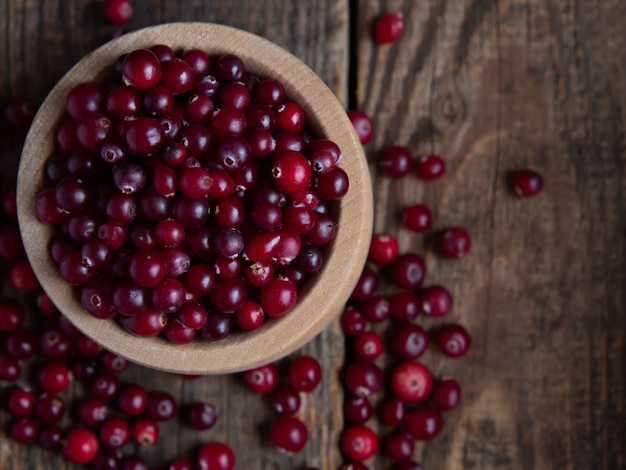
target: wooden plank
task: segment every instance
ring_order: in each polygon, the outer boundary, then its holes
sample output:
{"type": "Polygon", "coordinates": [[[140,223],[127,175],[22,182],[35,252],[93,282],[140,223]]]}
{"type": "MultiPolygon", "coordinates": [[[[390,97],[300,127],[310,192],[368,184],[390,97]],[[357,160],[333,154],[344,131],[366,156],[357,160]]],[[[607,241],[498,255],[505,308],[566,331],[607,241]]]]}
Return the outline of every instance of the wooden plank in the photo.
{"type": "MultiPolygon", "coordinates": [[[[310,441],[305,450],[296,456],[281,455],[274,449],[267,432],[273,413],[268,398],[253,395],[245,387],[240,376],[218,376],[186,380],[176,376],[133,366],[121,376],[124,380],[135,381],[153,390],[168,390],[182,403],[200,400],[215,404],[219,416],[217,425],[212,430],[197,432],[175,421],[162,426],[162,437],[157,445],[147,449],[132,449],[154,465],[167,463],[180,456],[193,456],[199,445],[210,440],[228,442],[235,449],[239,468],[301,468],[305,466],[336,468],[341,460],[336,441],[343,425],[341,409],[341,385],[337,379],[338,371],[343,361],[343,338],[336,322],[310,344],[294,354],[310,354],[320,359],[324,370],[323,385],[303,399],[300,416],[309,426],[310,441]]],[[[250,2],[243,0],[193,2],[133,0],[135,13],[128,30],[170,21],[209,21],[238,27],[263,36],[286,48],[317,72],[343,103],[347,105],[348,29],[348,1],[326,1],[305,5],[300,2],[285,0],[250,2]]],[[[6,43],[0,52],[0,102],[21,94],[39,102],[64,72],[84,55],[108,39],[117,28],[105,23],[100,10],[102,2],[85,2],[77,0],[10,0],[3,5],[0,17],[0,35],[6,43]]],[[[4,410],[0,412],[0,460],[11,469],[74,469],[58,456],[34,447],[15,445],[3,432],[9,416],[4,410]]],[[[1,150],[3,195],[13,184],[22,136],[7,136],[1,150]]],[[[77,387],[69,395],[83,396],[84,391],[77,387]]],[[[7,287],[3,286],[4,295],[13,295],[7,287]]]]}
{"type": "MultiPolygon", "coordinates": [[[[410,176],[399,183],[374,173],[377,230],[397,234],[403,250],[425,253],[428,271],[427,283],[442,283],[452,289],[457,304],[449,320],[465,324],[474,337],[470,355],[457,361],[445,360],[430,350],[424,358],[436,374],[456,377],[464,387],[462,408],[447,414],[445,432],[432,443],[418,445],[415,456],[427,469],[618,468],[624,466],[625,279],[624,114],[624,54],[621,47],[626,37],[617,25],[625,12],[624,2],[520,1],[409,2],[364,0],[359,2],[357,105],[373,116],[377,131],[367,150],[374,170],[378,151],[392,144],[407,145],[416,154],[435,152],[446,157],[448,174],[441,182],[425,184],[410,176]],[[474,241],[472,253],[463,261],[444,262],[424,248],[424,239],[397,226],[397,214],[405,205],[424,201],[434,209],[435,228],[461,224],[469,229],[474,241]],[[384,11],[404,11],[407,30],[401,42],[380,48],[371,43],[372,21],[384,11]],[[533,200],[516,199],[507,185],[507,172],[523,167],[535,168],[545,176],[545,192],[533,200]]],[[[382,457],[371,464],[371,468],[385,468],[382,457]]],[[[424,318],[419,322],[430,326],[437,323],[424,318]]]]}

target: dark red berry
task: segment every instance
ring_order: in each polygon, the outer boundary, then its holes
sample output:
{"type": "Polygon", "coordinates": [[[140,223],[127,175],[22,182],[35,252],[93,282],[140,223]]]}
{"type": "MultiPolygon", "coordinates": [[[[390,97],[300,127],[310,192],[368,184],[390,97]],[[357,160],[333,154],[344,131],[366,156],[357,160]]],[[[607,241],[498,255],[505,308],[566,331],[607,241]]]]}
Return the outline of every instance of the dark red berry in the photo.
{"type": "Polygon", "coordinates": [[[82,464],[88,463],[94,459],[98,450],[98,440],[95,434],[87,428],[76,428],[67,432],[63,438],[63,445],[62,450],[65,457],[73,463],[82,464]]]}
{"type": "Polygon", "coordinates": [[[157,85],[161,79],[162,73],[161,63],[154,53],[148,50],[137,50],[128,54],[123,61],[122,68],[123,79],[126,84],[139,90],[146,90],[157,85]]]}
{"type": "Polygon", "coordinates": [[[373,416],[374,408],[368,398],[364,397],[353,396],[347,399],[344,404],[343,410],[345,419],[352,424],[362,424],[369,420],[373,416]]]}
{"type": "Polygon", "coordinates": [[[429,395],[432,385],[433,380],[429,369],[422,364],[414,362],[403,362],[396,366],[393,371],[391,379],[391,387],[395,395],[399,398],[408,403],[416,403],[425,400],[429,395]]]}
{"type": "Polygon", "coordinates": [[[362,145],[367,144],[371,139],[373,135],[373,124],[371,119],[368,115],[361,111],[352,110],[348,112],[348,116],[351,122],[362,145]]]}
{"type": "Polygon", "coordinates": [[[397,432],[387,437],[385,444],[385,453],[387,457],[395,461],[402,461],[411,458],[415,449],[414,439],[409,435],[403,432],[397,432]]]}
{"type": "Polygon", "coordinates": [[[243,375],[244,380],[249,389],[254,392],[262,394],[270,391],[278,384],[278,371],[276,366],[272,363],[246,371],[243,375]]]}
{"type": "Polygon", "coordinates": [[[308,440],[308,430],[302,421],[292,416],[279,416],[270,426],[269,434],[272,441],[280,451],[287,452],[299,452],[306,444],[308,440]]]}
{"type": "Polygon", "coordinates": [[[404,15],[399,11],[398,13],[386,13],[382,15],[376,20],[375,31],[375,39],[377,44],[381,45],[395,42],[399,40],[404,31],[404,15]]]}
{"type": "Polygon", "coordinates": [[[471,339],[466,329],[460,325],[454,324],[442,325],[436,332],[436,342],[443,353],[449,357],[456,358],[460,357],[466,354],[471,344],[471,339]]]}
{"type": "Polygon", "coordinates": [[[404,289],[415,289],[421,285],[425,276],[426,267],[424,261],[419,255],[412,253],[400,254],[389,266],[389,273],[394,283],[404,289]]]}
{"type": "Polygon", "coordinates": [[[294,389],[305,392],[310,392],[315,389],[322,379],[322,370],[318,360],[310,356],[299,356],[292,360],[289,365],[288,374],[288,378],[289,382],[294,389]]]}
{"type": "Polygon", "coordinates": [[[231,448],[225,444],[220,442],[209,442],[201,447],[198,453],[196,462],[198,470],[232,470],[235,465],[235,455],[231,448]]]}
{"type": "Polygon", "coordinates": [[[540,173],[531,170],[519,170],[514,172],[512,177],[513,181],[513,189],[516,195],[523,197],[531,197],[536,195],[542,191],[543,187],[543,179],[540,173]]]}
{"type": "Polygon", "coordinates": [[[426,205],[420,204],[415,204],[404,210],[402,217],[402,223],[411,230],[417,232],[423,232],[429,229],[432,224],[432,214],[430,210],[426,205]]]}
{"type": "Polygon", "coordinates": [[[457,259],[462,258],[467,255],[471,248],[471,239],[469,233],[464,228],[456,227],[452,227],[440,231],[436,234],[435,241],[435,247],[438,253],[443,257],[449,259],[457,259]]]}
{"type": "Polygon", "coordinates": [[[383,372],[376,364],[370,361],[361,360],[351,364],[346,369],[344,377],[344,384],[349,391],[358,396],[369,397],[381,389],[383,384],[383,372]]]}
{"type": "Polygon", "coordinates": [[[199,401],[189,404],[185,408],[185,412],[184,416],[187,423],[196,430],[206,430],[212,428],[217,421],[217,415],[215,406],[209,403],[199,401]]]}
{"type": "Polygon", "coordinates": [[[341,449],[348,458],[354,461],[360,462],[371,458],[376,452],[378,448],[378,437],[372,429],[362,425],[354,425],[344,430],[341,435],[340,442],[341,449]]]}
{"type": "Polygon", "coordinates": [[[286,415],[291,415],[297,412],[300,407],[301,401],[299,392],[289,385],[278,385],[273,392],[272,401],[273,407],[279,416],[286,415]]]}
{"type": "Polygon", "coordinates": [[[415,408],[407,414],[405,421],[405,425],[408,432],[415,439],[424,441],[431,440],[439,434],[443,428],[444,424],[444,419],[440,411],[429,406],[422,405],[415,408]]]}
{"type": "Polygon", "coordinates": [[[435,407],[442,411],[447,411],[456,407],[460,401],[461,395],[461,387],[454,379],[448,378],[443,378],[436,381],[435,382],[432,388],[430,397],[435,407]]]}
{"type": "Polygon", "coordinates": [[[107,0],[104,6],[104,14],[108,21],[115,25],[123,25],[129,22],[133,15],[133,7],[130,0],[107,0]]]}
{"type": "Polygon", "coordinates": [[[159,427],[157,422],[150,418],[146,418],[142,417],[134,421],[131,427],[131,434],[134,442],[141,446],[148,446],[153,444],[158,440],[160,433],[159,427]]]}
{"type": "Polygon", "coordinates": [[[410,152],[406,147],[398,146],[393,146],[386,149],[381,156],[378,163],[383,172],[387,175],[393,178],[401,178],[407,175],[411,172],[413,165],[412,156],[410,152]]]}

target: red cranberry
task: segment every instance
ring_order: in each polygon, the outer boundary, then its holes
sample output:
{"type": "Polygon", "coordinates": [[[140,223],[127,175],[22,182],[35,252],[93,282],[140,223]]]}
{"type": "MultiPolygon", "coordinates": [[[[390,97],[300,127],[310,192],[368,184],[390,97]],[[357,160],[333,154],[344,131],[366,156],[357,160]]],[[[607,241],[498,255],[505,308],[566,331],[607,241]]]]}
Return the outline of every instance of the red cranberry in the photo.
{"type": "Polygon", "coordinates": [[[377,44],[381,45],[395,42],[399,40],[404,31],[404,15],[400,12],[395,13],[386,13],[382,15],[376,20],[375,29],[375,39],[377,44]]]}
{"type": "Polygon", "coordinates": [[[131,429],[131,434],[134,442],[141,446],[148,446],[154,444],[158,438],[160,433],[159,427],[157,422],[150,418],[140,418],[133,422],[131,429]]]}
{"type": "Polygon", "coordinates": [[[243,376],[245,382],[249,389],[256,393],[264,394],[275,388],[278,382],[278,371],[276,366],[272,363],[246,371],[243,376]]]}
{"type": "Polygon", "coordinates": [[[455,227],[451,227],[438,232],[435,239],[435,247],[438,253],[443,257],[449,259],[457,259],[462,258],[467,255],[471,247],[471,241],[469,233],[463,228],[455,227]]]}
{"type": "Polygon", "coordinates": [[[146,90],[157,85],[161,79],[162,73],[161,65],[159,60],[153,52],[148,50],[137,50],[128,54],[123,61],[122,68],[123,79],[126,84],[139,90],[146,90]]]}
{"type": "Polygon", "coordinates": [[[383,351],[384,347],[382,338],[376,332],[364,332],[355,337],[353,345],[353,349],[356,355],[364,359],[372,360],[379,356],[383,351]]]}
{"type": "Polygon", "coordinates": [[[402,461],[411,458],[415,449],[414,439],[408,434],[401,432],[397,432],[387,437],[385,444],[385,453],[388,458],[397,461],[402,461]]]}
{"type": "Polygon", "coordinates": [[[0,356],[0,380],[4,381],[11,382],[15,381],[20,378],[22,370],[19,361],[11,357],[6,357],[0,356]]]}
{"type": "Polygon", "coordinates": [[[348,458],[354,461],[360,462],[371,458],[376,452],[378,448],[378,437],[374,431],[367,427],[362,425],[354,425],[344,430],[341,435],[340,442],[341,449],[348,458]]]}
{"type": "Polygon", "coordinates": [[[31,331],[23,329],[12,331],[8,337],[7,335],[4,345],[4,350],[13,358],[20,360],[27,360],[34,356],[38,349],[38,339],[36,334],[31,331]]]}
{"type": "Polygon", "coordinates": [[[449,313],[452,308],[453,300],[449,291],[445,287],[434,285],[426,288],[422,289],[419,295],[424,313],[436,317],[444,316],[449,313]]]}
{"type": "Polygon", "coordinates": [[[64,442],[62,450],[65,457],[71,462],[79,464],[86,464],[93,460],[98,450],[98,440],[95,434],[90,430],[83,428],[75,428],[66,433],[63,439],[64,442]]]}
{"type": "Polygon", "coordinates": [[[283,316],[293,308],[297,301],[297,297],[298,293],[296,287],[293,283],[285,279],[275,278],[261,288],[260,304],[267,315],[273,318],[277,318],[283,316]]]}
{"type": "Polygon", "coordinates": [[[372,417],[374,410],[373,406],[369,400],[365,397],[354,396],[349,398],[345,401],[343,409],[346,420],[353,424],[362,424],[369,420],[372,417]]]}
{"type": "Polygon", "coordinates": [[[107,0],[104,6],[104,12],[105,16],[109,22],[115,25],[123,25],[129,22],[133,15],[133,7],[130,0],[107,0]]]}
{"type": "Polygon", "coordinates": [[[35,394],[31,389],[23,387],[17,387],[10,391],[6,400],[8,411],[14,416],[22,416],[27,415],[35,408],[35,394]]]}
{"type": "Polygon", "coordinates": [[[103,400],[96,398],[88,398],[81,402],[78,407],[78,416],[81,422],[87,426],[92,428],[102,423],[106,418],[108,414],[108,410],[107,406],[103,400]]]}
{"type": "Polygon", "coordinates": [[[102,372],[95,376],[91,385],[91,392],[94,397],[106,400],[116,397],[119,392],[120,385],[117,376],[107,371],[106,372],[102,372]]]}
{"type": "Polygon", "coordinates": [[[41,428],[38,438],[38,444],[42,446],[45,449],[55,451],[61,449],[61,443],[63,435],[61,428],[55,425],[48,425],[41,428]]]}
{"type": "Polygon", "coordinates": [[[149,394],[146,409],[148,416],[157,421],[166,421],[171,420],[175,416],[177,409],[177,404],[175,398],[170,394],[166,392],[153,392],[149,394]]]}
{"type": "Polygon", "coordinates": [[[414,320],[422,311],[422,301],[414,294],[410,291],[403,291],[394,295],[389,301],[389,309],[391,318],[400,322],[409,322],[414,320]]]}
{"type": "Polygon", "coordinates": [[[471,344],[471,339],[466,329],[459,325],[453,324],[444,325],[437,330],[436,335],[436,342],[443,353],[449,357],[456,358],[460,357],[466,354],[471,344]]]}
{"type": "Polygon", "coordinates": [[[391,349],[396,355],[406,360],[415,359],[423,355],[427,348],[429,342],[427,332],[420,326],[411,323],[407,323],[400,326],[393,334],[391,338],[391,349]]]}
{"type": "Polygon", "coordinates": [[[27,416],[14,419],[9,426],[9,436],[16,442],[22,444],[30,444],[36,441],[39,433],[39,426],[36,420],[27,416]]]}
{"type": "Polygon", "coordinates": [[[106,91],[104,87],[98,84],[92,83],[81,83],[73,88],[68,94],[66,100],[66,109],[71,118],[75,121],[79,121],[90,114],[94,113],[101,112],[104,105],[106,95],[106,91]]]}
{"type": "Polygon", "coordinates": [[[406,413],[406,407],[403,401],[399,398],[390,398],[382,403],[379,412],[380,420],[385,424],[392,426],[399,426],[404,420],[406,413]]]}
{"type": "Polygon", "coordinates": [[[394,261],[398,255],[399,249],[399,245],[397,239],[393,236],[389,234],[375,234],[372,238],[369,251],[368,259],[375,264],[382,266],[387,265],[394,261]]]}
{"type": "Polygon", "coordinates": [[[383,372],[375,363],[368,361],[362,360],[351,364],[346,368],[344,379],[344,384],[349,391],[358,396],[369,397],[381,389],[383,384],[383,372]]]}
{"type": "Polygon", "coordinates": [[[444,160],[439,155],[424,155],[418,159],[416,166],[416,172],[418,177],[424,180],[429,181],[435,180],[441,177],[445,173],[446,167],[444,160]]]}
{"type": "Polygon", "coordinates": [[[123,385],[117,397],[117,405],[120,411],[129,416],[137,416],[143,413],[147,406],[148,394],[146,390],[140,385],[128,383],[128,384],[123,385]]]}
{"type": "Polygon", "coordinates": [[[306,444],[308,440],[308,431],[303,422],[292,416],[280,416],[271,424],[269,432],[271,440],[281,452],[299,452],[306,444]]]}
{"type": "Polygon", "coordinates": [[[44,364],[38,369],[37,379],[39,387],[46,392],[53,394],[59,393],[66,389],[71,382],[72,376],[70,369],[64,363],[55,361],[44,364]]]}
{"type": "Polygon", "coordinates": [[[348,112],[348,116],[362,145],[366,145],[371,139],[373,135],[373,124],[371,119],[368,115],[361,111],[352,110],[348,112]]]}
{"type": "Polygon", "coordinates": [[[423,260],[419,255],[412,253],[406,253],[398,256],[391,264],[389,268],[389,273],[394,283],[400,287],[406,289],[414,289],[418,287],[422,284],[425,274],[426,268],[423,260]]]}
{"type": "Polygon", "coordinates": [[[379,160],[379,165],[385,174],[393,178],[401,178],[407,175],[411,172],[413,164],[411,152],[406,147],[398,146],[393,146],[386,149],[381,156],[379,160]]]}
{"type": "Polygon", "coordinates": [[[281,152],[274,157],[271,172],[275,186],[281,191],[288,193],[299,191],[305,189],[311,181],[312,174],[308,160],[300,153],[289,150],[286,150],[281,152]]]}
{"type": "Polygon", "coordinates": [[[352,300],[359,302],[373,297],[379,286],[379,281],[378,274],[373,270],[367,266],[365,266],[361,275],[351,295],[352,300]]]}
{"type": "Polygon", "coordinates": [[[23,97],[16,97],[9,100],[5,105],[4,114],[8,123],[17,129],[25,130],[29,128],[36,113],[36,107],[32,101],[23,97]]]}
{"type": "Polygon", "coordinates": [[[402,223],[411,230],[417,232],[423,232],[429,229],[432,224],[432,214],[430,210],[426,205],[420,204],[415,204],[404,210],[402,217],[402,223]]]}
{"type": "Polygon", "coordinates": [[[442,411],[447,411],[456,407],[460,401],[461,393],[461,387],[454,379],[448,378],[443,378],[434,382],[431,392],[431,399],[436,408],[442,411]]]}
{"type": "Polygon", "coordinates": [[[299,392],[289,385],[278,385],[273,392],[272,401],[273,407],[279,416],[288,415],[292,415],[297,412],[300,407],[301,402],[299,392]]]}
{"type": "Polygon", "coordinates": [[[100,443],[105,446],[112,449],[120,449],[130,440],[131,430],[127,421],[118,416],[110,416],[103,422],[99,429],[99,435],[100,443]]]}
{"type": "Polygon", "coordinates": [[[32,268],[28,261],[23,261],[14,265],[9,274],[9,281],[12,287],[21,292],[34,292],[42,289],[36,277],[32,268]]]}
{"type": "Polygon", "coordinates": [[[531,197],[536,195],[542,191],[543,187],[543,178],[539,173],[532,170],[519,170],[513,173],[513,189],[516,195],[523,197],[531,197]]]}
{"type": "Polygon", "coordinates": [[[198,453],[197,460],[196,462],[198,470],[232,470],[235,465],[235,455],[231,448],[225,444],[218,442],[209,442],[201,447],[198,453]]]}
{"type": "Polygon", "coordinates": [[[387,319],[390,314],[390,303],[386,298],[375,296],[362,302],[360,308],[365,319],[371,323],[379,323],[387,319]]]}
{"type": "Polygon", "coordinates": [[[392,390],[397,397],[408,403],[416,403],[425,400],[428,396],[432,386],[432,376],[428,368],[422,364],[414,362],[403,362],[395,367],[392,374],[391,383],[392,390]]]}
{"type": "Polygon", "coordinates": [[[309,392],[313,391],[321,381],[322,377],[322,370],[318,360],[310,356],[299,356],[292,360],[289,366],[288,373],[288,379],[291,386],[298,391],[309,392]]]}
{"type": "Polygon", "coordinates": [[[48,393],[44,393],[37,398],[35,410],[37,417],[40,421],[46,424],[55,424],[63,418],[65,413],[65,405],[62,399],[56,395],[48,393]]]}
{"type": "Polygon", "coordinates": [[[353,307],[347,307],[344,311],[341,317],[340,322],[342,330],[345,335],[349,337],[355,337],[365,331],[366,321],[361,311],[360,311],[353,307]]]}
{"type": "Polygon", "coordinates": [[[185,409],[185,420],[190,426],[197,430],[206,430],[212,428],[215,424],[217,420],[216,408],[212,404],[204,402],[195,402],[188,405],[185,409]]]}
{"type": "Polygon", "coordinates": [[[444,419],[441,413],[434,408],[425,405],[421,405],[409,412],[405,419],[405,425],[408,432],[415,439],[424,441],[431,440],[439,434],[443,428],[444,424],[444,419]]]}
{"type": "Polygon", "coordinates": [[[235,322],[239,328],[245,331],[253,330],[260,327],[264,322],[264,313],[262,308],[258,302],[248,299],[240,309],[235,314],[235,322]]]}

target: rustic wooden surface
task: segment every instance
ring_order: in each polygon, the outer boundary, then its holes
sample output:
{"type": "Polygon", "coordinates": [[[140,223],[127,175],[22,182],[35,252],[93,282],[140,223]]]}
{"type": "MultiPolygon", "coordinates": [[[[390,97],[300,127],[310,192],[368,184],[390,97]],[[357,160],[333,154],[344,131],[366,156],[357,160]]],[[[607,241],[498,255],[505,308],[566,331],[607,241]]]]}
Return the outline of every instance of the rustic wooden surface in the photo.
{"type": "MultiPolygon", "coordinates": [[[[626,469],[626,271],[626,33],[623,27],[626,5],[622,0],[528,0],[332,1],[204,1],[134,0],[135,15],[129,29],[170,21],[201,20],[220,22],[263,35],[291,51],[318,72],[346,106],[359,107],[374,116],[377,133],[366,149],[373,167],[379,150],[391,144],[408,145],[416,154],[435,151],[445,157],[449,170],[444,180],[424,185],[411,176],[397,183],[372,171],[376,200],[376,230],[397,234],[403,250],[425,253],[429,283],[441,283],[452,289],[456,304],[450,318],[467,326],[473,337],[473,348],[467,357],[452,362],[429,350],[424,359],[436,373],[454,376],[464,385],[462,407],[447,414],[444,434],[431,443],[417,445],[416,458],[428,469],[626,469]],[[473,251],[464,261],[442,262],[424,248],[425,239],[397,226],[398,211],[413,202],[425,202],[433,207],[435,226],[462,225],[473,235],[473,251]],[[403,40],[396,44],[377,48],[372,42],[372,21],[383,11],[404,11],[407,27],[403,40]],[[531,200],[516,199],[507,187],[506,174],[519,167],[532,167],[545,175],[545,192],[531,200]]],[[[337,379],[344,357],[343,340],[336,323],[303,350],[323,360],[325,384],[305,400],[301,415],[313,435],[302,454],[290,457],[275,453],[264,430],[271,416],[267,403],[245,391],[238,377],[207,377],[192,381],[135,367],[124,374],[152,388],[168,388],[182,400],[203,399],[216,404],[221,417],[215,429],[199,433],[171,423],[158,445],[142,453],[153,463],[167,461],[209,439],[225,440],[235,448],[242,469],[337,468],[342,460],[336,444],[343,424],[341,414],[342,391],[337,379]]],[[[5,0],[0,18],[0,102],[20,94],[40,101],[64,71],[116,30],[104,22],[97,2],[74,0],[5,0]]],[[[73,468],[41,449],[13,445],[0,430],[0,467],[10,469],[73,468]]],[[[11,187],[19,153],[20,135],[7,135],[2,144],[2,193],[11,187]]],[[[381,458],[370,462],[370,468],[383,469],[389,464],[381,458]]],[[[0,424],[4,427],[8,415],[0,410],[0,424]]]]}

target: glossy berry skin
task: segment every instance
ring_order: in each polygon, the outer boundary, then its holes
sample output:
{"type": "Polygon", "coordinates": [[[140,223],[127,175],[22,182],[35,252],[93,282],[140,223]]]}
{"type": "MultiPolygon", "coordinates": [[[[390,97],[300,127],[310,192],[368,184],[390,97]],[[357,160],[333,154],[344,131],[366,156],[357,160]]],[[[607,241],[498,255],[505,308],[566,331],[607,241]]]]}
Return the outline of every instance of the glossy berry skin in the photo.
{"type": "Polygon", "coordinates": [[[389,266],[389,273],[392,281],[398,286],[404,289],[415,289],[421,285],[425,276],[426,269],[424,261],[419,255],[412,253],[406,253],[398,256],[389,266]]]}
{"type": "Polygon", "coordinates": [[[353,349],[356,355],[364,359],[371,360],[375,359],[383,352],[384,346],[382,338],[376,332],[370,331],[365,331],[354,338],[353,349]]]}
{"type": "Polygon", "coordinates": [[[425,400],[428,396],[432,387],[433,379],[430,371],[425,365],[414,362],[403,362],[396,366],[392,372],[391,383],[391,387],[394,394],[399,398],[407,403],[417,403],[425,400]]]}
{"type": "Polygon", "coordinates": [[[385,13],[378,18],[375,25],[375,40],[378,45],[381,45],[395,42],[400,39],[404,31],[404,15],[399,11],[398,13],[385,13]]]}
{"type": "Polygon", "coordinates": [[[303,449],[308,440],[308,430],[302,421],[292,416],[279,416],[270,426],[269,434],[272,441],[281,452],[298,452],[303,449]]]}
{"type": "Polygon", "coordinates": [[[369,143],[372,138],[374,130],[372,121],[370,117],[362,111],[354,110],[348,111],[348,117],[350,120],[362,145],[369,143]]]}
{"type": "Polygon", "coordinates": [[[383,384],[383,372],[375,363],[363,360],[352,363],[348,366],[345,372],[344,379],[344,385],[350,392],[357,396],[368,397],[372,395],[381,389],[383,384]]]}
{"type": "Polygon", "coordinates": [[[376,453],[379,444],[378,437],[374,431],[367,427],[362,425],[354,425],[344,430],[341,435],[340,442],[340,446],[342,451],[346,457],[353,461],[360,462],[369,459],[376,453]]]}
{"type": "Polygon", "coordinates": [[[263,309],[268,316],[272,318],[277,318],[282,316],[289,312],[296,304],[298,296],[298,292],[296,286],[287,279],[275,278],[261,288],[260,302],[263,309]]]}
{"type": "Polygon", "coordinates": [[[274,389],[272,399],[273,408],[279,416],[288,415],[292,415],[297,412],[300,407],[301,401],[299,392],[289,385],[279,385],[274,389]]]}
{"type": "Polygon", "coordinates": [[[405,323],[414,320],[422,311],[422,301],[412,291],[401,291],[393,296],[389,301],[389,305],[390,317],[399,322],[405,323]]]}
{"type": "Polygon", "coordinates": [[[450,227],[438,232],[435,237],[435,248],[439,255],[447,259],[459,259],[465,257],[469,252],[471,248],[471,239],[469,234],[466,229],[459,227],[450,227]]]}
{"type": "Polygon", "coordinates": [[[232,470],[235,465],[235,454],[229,446],[220,442],[209,442],[201,447],[198,453],[196,464],[198,470],[232,470]]]}
{"type": "Polygon", "coordinates": [[[436,341],[441,351],[447,356],[453,358],[461,357],[467,353],[471,344],[471,337],[465,328],[460,325],[454,324],[448,324],[440,327],[436,332],[436,341]]]}
{"type": "Polygon", "coordinates": [[[385,453],[387,457],[395,461],[402,461],[412,457],[415,447],[414,441],[411,435],[401,432],[390,435],[385,442],[385,453]]]}
{"type": "Polygon", "coordinates": [[[174,397],[166,392],[161,391],[149,393],[146,411],[148,416],[157,421],[167,421],[173,419],[176,414],[178,406],[174,397]]]}
{"type": "Polygon", "coordinates": [[[110,23],[120,26],[127,23],[131,20],[133,13],[133,7],[130,0],[107,0],[104,6],[104,12],[105,16],[110,23]]]}
{"type": "Polygon", "coordinates": [[[15,419],[10,423],[8,433],[15,442],[22,444],[30,444],[36,441],[39,433],[39,426],[36,420],[27,416],[23,416],[15,419]]]}
{"type": "Polygon", "coordinates": [[[39,369],[37,377],[39,387],[46,392],[53,394],[59,393],[66,389],[70,383],[72,378],[72,375],[70,370],[65,363],[55,361],[42,365],[39,369]]]}
{"type": "Polygon", "coordinates": [[[278,384],[278,370],[275,364],[272,363],[246,371],[243,375],[244,381],[250,390],[256,393],[262,394],[271,391],[278,384]]]}
{"type": "Polygon", "coordinates": [[[291,193],[304,190],[311,181],[312,175],[312,171],[309,162],[301,153],[289,150],[284,150],[274,157],[271,170],[272,180],[277,189],[286,193],[291,193]]]}
{"type": "Polygon", "coordinates": [[[406,415],[406,405],[401,399],[394,397],[383,402],[380,406],[378,415],[381,421],[382,422],[390,426],[399,426],[403,422],[406,415]]]}
{"type": "Polygon", "coordinates": [[[543,179],[540,173],[530,170],[524,169],[526,170],[518,170],[512,174],[513,186],[513,190],[518,197],[531,197],[540,193],[543,188],[543,179]]]}
{"type": "Polygon", "coordinates": [[[435,407],[442,411],[447,411],[456,407],[460,401],[461,397],[461,387],[456,380],[449,378],[443,378],[436,381],[435,382],[432,388],[430,397],[432,402],[435,407]]]}
{"type": "Polygon", "coordinates": [[[215,406],[209,403],[199,401],[190,404],[185,407],[185,421],[193,428],[199,430],[206,430],[212,428],[217,421],[217,416],[215,406]]]}
{"type": "Polygon", "coordinates": [[[374,264],[381,266],[387,265],[394,261],[399,252],[399,245],[397,240],[393,235],[381,233],[382,234],[375,234],[372,238],[369,251],[368,258],[374,264]]]}
{"type": "Polygon", "coordinates": [[[413,165],[412,155],[406,147],[398,146],[393,146],[386,149],[382,154],[379,160],[378,165],[385,174],[393,178],[401,178],[407,175],[412,171],[413,165]]]}
{"type": "Polygon", "coordinates": [[[442,286],[434,285],[425,288],[420,291],[419,295],[422,305],[423,312],[428,315],[435,317],[439,317],[447,315],[453,307],[453,299],[449,291],[442,286]]]}
{"type": "Polygon", "coordinates": [[[420,204],[415,204],[405,209],[402,216],[402,223],[410,230],[416,232],[423,232],[429,229],[432,224],[432,214],[430,209],[426,205],[420,204]]]}
{"type": "Polygon", "coordinates": [[[350,337],[355,337],[364,332],[367,324],[362,312],[353,307],[349,306],[343,312],[340,319],[341,328],[345,336],[350,337]]]}
{"type": "Polygon", "coordinates": [[[417,160],[416,167],[416,173],[418,177],[426,181],[432,181],[442,177],[446,169],[445,161],[439,155],[424,155],[417,160]]]}
{"type": "Polygon", "coordinates": [[[131,439],[131,428],[127,421],[121,417],[117,416],[109,416],[102,424],[99,429],[99,441],[104,446],[113,449],[120,449],[131,439]]]}
{"type": "Polygon", "coordinates": [[[398,327],[392,334],[390,339],[391,351],[402,359],[408,360],[415,359],[423,355],[427,348],[429,343],[428,333],[420,326],[412,323],[405,323],[398,327]]]}
{"type": "Polygon", "coordinates": [[[0,332],[9,332],[20,328],[23,324],[25,315],[22,307],[18,302],[10,300],[0,301],[0,332]]]}
{"type": "Polygon", "coordinates": [[[288,373],[288,379],[291,386],[298,391],[306,392],[310,392],[314,390],[320,382],[322,378],[322,370],[318,361],[314,358],[310,356],[299,356],[292,360],[289,366],[288,373]]]}
{"type": "Polygon", "coordinates": [[[143,413],[147,406],[148,394],[144,387],[136,384],[128,383],[123,385],[117,397],[117,405],[120,411],[129,416],[137,416],[143,413]]]}
{"type": "Polygon", "coordinates": [[[406,430],[415,439],[423,441],[431,440],[439,434],[443,428],[444,424],[444,419],[440,411],[432,407],[424,405],[420,405],[407,414],[405,421],[406,430]]]}
{"type": "Polygon", "coordinates": [[[374,408],[371,402],[365,397],[360,397],[354,396],[347,399],[344,404],[343,410],[345,419],[352,424],[362,424],[369,420],[373,416],[374,408]]]}
{"type": "Polygon", "coordinates": [[[357,301],[357,302],[365,300],[374,296],[379,285],[379,279],[378,274],[374,270],[367,266],[365,266],[359,279],[351,295],[351,300],[357,301]]]}
{"type": "Polygon", "coordinates": [[[6,400],[7,410],[14,416],[23,416],[28,414],[35,408],[35,394],[31,389],[23,387],[19,387],[13,389],[10,391],[6,400]]]}
{"type": "Polygon", "coordinates": [[[132,440],[140,446],[148,446],[153,444],[158,440],[160,433],[158,424],[154,419],[141,417],[133,422],[131,429],[132,440]]]}
{"type": "Polygon", "coordinates": [[[94,459],[98,450],[98,440],[95,434],[87,428],[75,428],[66,433],[64,437],[64,443],[62,450],[65,457],[73,463],[82,464],[88,463],[94,459]]]}

